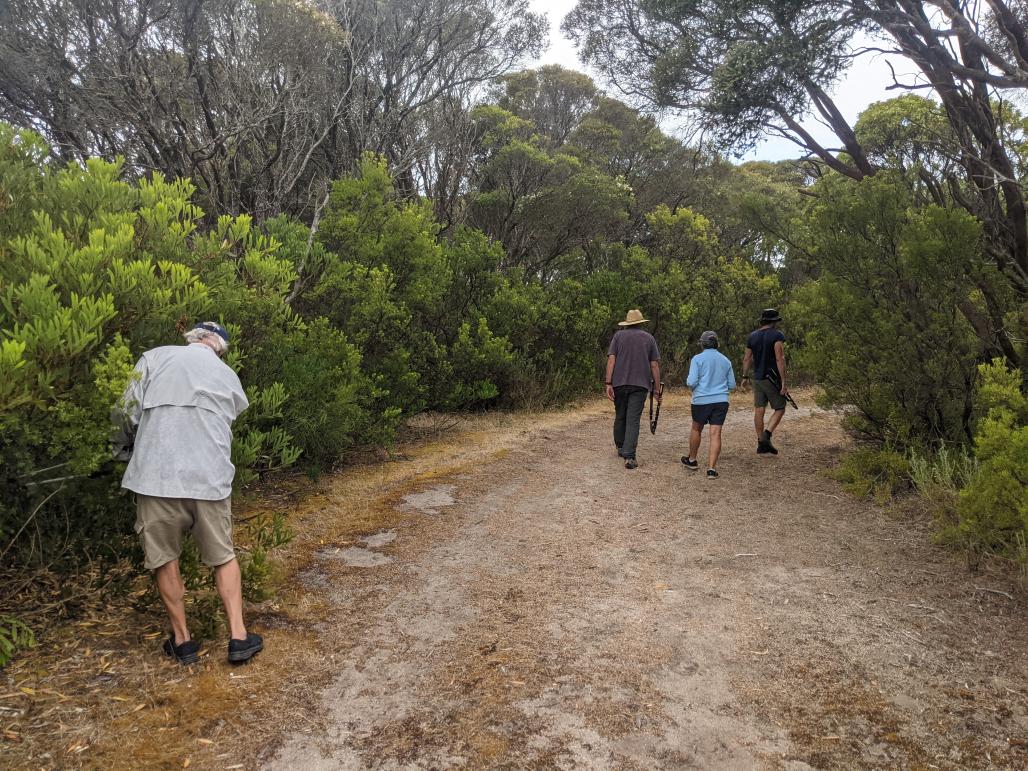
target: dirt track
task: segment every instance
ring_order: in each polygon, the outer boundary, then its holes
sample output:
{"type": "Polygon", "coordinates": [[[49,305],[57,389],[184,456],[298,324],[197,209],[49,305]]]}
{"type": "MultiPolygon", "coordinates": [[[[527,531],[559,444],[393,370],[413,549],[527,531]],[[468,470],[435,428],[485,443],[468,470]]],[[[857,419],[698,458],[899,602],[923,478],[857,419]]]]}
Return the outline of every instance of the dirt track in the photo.
{"type": "Polygon", "coordinates": [[[688,424],[688,399],[675,393],[667,399],[659,433],[642,437],[639,470],[623,469],[610,440],[611,406],[599,400],[562,413],[437,418],[432,432],[393,454],[312,483],[304,478],[278,481],[249,512],[286,510],[297,539],[279,556],[279,596],[248,612],[268,647],[251,665],[235,669],[224,662],[224,639],[206,641],[199,665],[183,669],[158,653],[166,624],[156,604],[140,615],[124,602],[56,631],[39,648],[7,667],[0,685],[0,768],[225,769],[447,768],[1028,768],[1028,598],[1011,573],[969,573],[960,554],[931,544],[930,516],[855,501],[824,474],[849,446],[836,414],[792,410],[775,438],[783,453],[775,459],[755,456],[748,409],[735,408],[726,427],[721,479],[709,481],[679,464],[688,424]]]}
{"type": "MultiPolygon", "coordinates": [[[[783,453],[775,459],[755,456],[748,410],[733,410],[726,429],[721,479],[709,481],[679,464],[687,423],[687,401],[670,398],[658,434],[641,438],[639,470],[625,471],[614,452],[606,409],[596,406],[577,418],[510,429],[509,449],[424,481],[389,499],[396,525],[368,543],[326,544],[303,576],[306,590],[330,605],[334,620],[318,636],[336,642],[332,677],[301,728],[265,745],[258,762],[274,769],[391,767],[790,768],[824,767],[1023,768],[1028,760],[1028,638],[1025,601],[1009,584],[965,571],[957,556],[931,545],[925,526],[887,516],[870,504],[850,499],[823,474],[847,446],[835,415],[810,410],[789,415],[775,438],[783,453]]],[[[327,498],[346,497],[348,487],[340,483],[327,498]]]]}

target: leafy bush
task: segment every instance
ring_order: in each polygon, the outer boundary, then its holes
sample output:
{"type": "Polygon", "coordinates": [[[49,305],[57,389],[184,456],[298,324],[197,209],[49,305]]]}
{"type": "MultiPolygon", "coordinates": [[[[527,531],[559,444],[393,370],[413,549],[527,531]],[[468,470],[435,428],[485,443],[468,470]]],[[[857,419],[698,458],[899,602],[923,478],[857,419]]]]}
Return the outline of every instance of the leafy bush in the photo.
{"type": "Polygon", "coordinates": [[[976,478],[979,472],[978,460],[964,448],[942,446],[936,453],[924,453],[912,450],[908,454],[911,479],[918,492],[926,497],[955,496],[976,478]]]}
{"type": "MultiPolygon", "coordinates": [[[[817,377],[830,404],[856,406],[850,425],[865,436],[904,447],[942,442],[963,443],[970,439],[975,366],[984,353],[984,343],[966,317],[982,311],[983,300],[968,272],[977,269],[981,225],[965,212],[933,206],[915,206],[911,193],[898,175],[883,172],[859,183],[829,175],[816,186],[818,197],[808,216],[809,259],[819,278],[795,290],[786,312],[791,328],[799,330],[805,344],[794,352],[797,364],[817,377]]],[[[990,277],[974,276],[980,284],[990,277]]]]}
{"type": "Polygon", "coordinates": [[[911,464],[905,455],[889,448],[863,448],[848,454],[837,469],[832,472],[832,476],[843,483],[848,492],[859,497],[870,497],[880,504],[884,504],[899,493],[910,488],[911,480],[911,464]]]}
{"type": "MultiPolygon", "coordinates": [[[[291,262],[276,256],[277,243],[253,229],[248,218],[221,217],[209,231],[199,227],[203,213],[191,203],[192,187],[188,181],[167,181],[159,175],[133,182],[124,181],[121,164],[90,160],[85,165],[45,163],[35,138],[0,125],[0,181],[9,197],[0,243],[0,512],[0,540],[24,532],[11,557],[38,563],[120,555],[132,522],[127,497],[117,493],[121,468],[109,461],[109,409],[128,383],[136,357],[149,347],[181,341],[181,328],[200,318],[221,318],[238,334],[227,363],[245,371],[246,358],[259,355],[262,330],[288,325],[293,315],[284,299],[294,276],[291,262]]],[[[249,382],[254,408],[237,428],[235,454],[242,483],[253,473],[287,465],[296,459],[282,408],[288,397],[280,383],[249,382]]]]}
{"type": "Polygon", "coordinates": [[[286,545],[293,539],[294,535],[286,525],[286,517],[284,513],[276,513],[270,516],[260,515],[249,525],[249,547],[241,557],[241,570],[244,596],[247,600],[255,602],[266,600],[272,595],[272,589],[269,583],[272,573],[268,557],[272,551],[286,545]]]}
{"type": "Polygon", "coordinates": [[[975,551],[983,550],[1016,558],[1028,570],[1028,431],[1028,399],[1022,391],[1019,373],[1010,370],[999,360],[980,366],[979,409],[983,414],[976,431],[974,446],[979,471],[961,492],[958,511],[959,521],[955,529],[949,532],[975,551]]]}
{"type": "Polygon", "coordinates": [[[4,667],[14,656],[18,652],[35,646],[36,640],[32,630],[16,618],[5,615],[0,615],[0,668],[4,667]]]}
{"type": "Polygon", "coordinates": [[[247,372],[258,382],[280,382],[289,396],[280,408],[282,425],[288,426],[293,445],[302,452],[301,463],[312,473],[328,467],[344,453],[357,446],[375,446],[390,443],[393,439],[401,412],[400,408],[378,403],[383,395],[362,368],[360,351],[324,318],[317,318],[288,329],[277,330],[269,335],[259,357],[252,357],[247,364],[247,372]]]}

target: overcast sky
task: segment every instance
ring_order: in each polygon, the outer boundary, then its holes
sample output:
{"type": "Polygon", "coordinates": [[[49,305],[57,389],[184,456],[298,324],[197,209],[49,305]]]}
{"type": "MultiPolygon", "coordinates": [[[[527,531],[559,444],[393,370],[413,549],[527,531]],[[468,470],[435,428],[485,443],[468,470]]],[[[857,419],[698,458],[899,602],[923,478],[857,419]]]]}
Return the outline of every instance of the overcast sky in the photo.
{"type": "MultiPolygon", "coordinates": [[[[871,103],[896,96],[900,92],[884,90],[892,81],[888,66],[881,56],[866,56],[857,60],[844,79],[837,85],[832,95],[843,114],[852,123],[863,109],[871,103]]],[[[547,14],[550,25],[549,47],[535,64],[556,63],[568,68],[588,71],[578,59],[573,44],[562,35],[560,28],[563,19],[574,7],[576,0],[529,0],[534,11],[547,14]]],[[[779,160],[798,156],[797,147],[786,139],[771,138],[761,143],[743,159],[779,160]]],[[[816,138],[829,144],[837,143],[829,132],[815,120],[808,119],[803,124],[816,138]]],[[[899,73],[910,72],[910,64],[894,58],[893,63],[899,73]]],[[[674,120],[667,120],[664,128],[673,133],[674,120]]],[[[610,88],[612,95],[617,96],[616,90],[610,88]]],[[[909,82],[913,77],[904,79],[909,82]]]]}

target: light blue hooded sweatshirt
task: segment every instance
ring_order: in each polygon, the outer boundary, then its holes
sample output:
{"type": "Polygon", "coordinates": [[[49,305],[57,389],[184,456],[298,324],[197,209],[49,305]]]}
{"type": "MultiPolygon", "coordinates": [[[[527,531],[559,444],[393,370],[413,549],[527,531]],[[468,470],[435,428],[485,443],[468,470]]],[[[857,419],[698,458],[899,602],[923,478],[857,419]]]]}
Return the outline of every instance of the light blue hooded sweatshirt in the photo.
{"type": "Polygon", "coordinates": [[[714,348],[708,348],[692,358],[690,365],[686,383],[692,390],[692,404],[696,405],[729,402],[729,392],[735,389],[736,385],[733,368],[730,360],[714,348]]]}

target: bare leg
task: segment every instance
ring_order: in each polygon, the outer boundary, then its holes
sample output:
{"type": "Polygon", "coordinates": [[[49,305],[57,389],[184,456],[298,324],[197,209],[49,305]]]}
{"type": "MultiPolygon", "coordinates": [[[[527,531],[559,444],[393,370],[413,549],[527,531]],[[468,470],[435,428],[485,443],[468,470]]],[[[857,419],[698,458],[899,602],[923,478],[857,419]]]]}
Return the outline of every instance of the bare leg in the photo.
{"type": "Polygon", "coordinates": [[[763,438],[765,407],[758,407],[754,409],[754,424],[758,441],[763,438]]]}
{"type": "Polygon", "coordinates": [[[785,410],[783,409],[774,411],[769,421],[767,428],[768,432],[774,432],[784,416],[785,410]]]}
{"type": "Polygon", "coordinates": [[[217,588],[223,603],[228,621],[231,639],[246,639],[247,631],[243,620],[242,607],[241,573],[237,560],[233,558],[228,562],[214,568],[217,588]]]}
{"type": "Polygon", "coordinates": [[[709,437],[709,463],[708,468],[716,469],[717,463],[721,449],[721,442],[722,426],[718,425],[711,425],[709,437]]]}
{"type": "Polygon", "coordinates": [[[155,578],[159,593],[165,606],[171,625],[174,638],[174,644],[179,645],[191,639],[186,620],[184,604],[185,589],[179,570],[179,563],[176,559],[157,568],[154,572],[155,578]]]}
{"type": "Polygon", "coordinates": [[[701,441],[703,426],[695,421],[693,421],[690,435],[688,459],[696,461],[701,441]]]}

